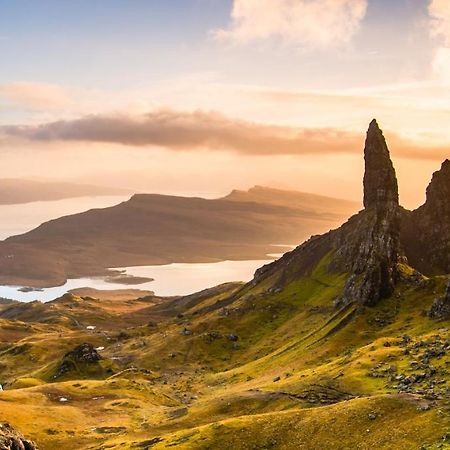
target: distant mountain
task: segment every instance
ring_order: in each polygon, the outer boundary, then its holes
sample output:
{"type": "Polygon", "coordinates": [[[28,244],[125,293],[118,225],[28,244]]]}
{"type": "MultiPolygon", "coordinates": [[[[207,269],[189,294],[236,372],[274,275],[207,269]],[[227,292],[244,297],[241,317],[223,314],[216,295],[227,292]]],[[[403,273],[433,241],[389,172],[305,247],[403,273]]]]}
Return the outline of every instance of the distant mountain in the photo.
{"type": "Polygon", "coordinates": [[[129,194],[130,190],[109,187],[81,184],[61,182],[39,181],[20,179],[0,179],[0,205],[5,205],[27,203],[38,201],[49,201],[88,196],[96,196],[119,195],[129,194]]]}
{"type": "Polygon", "coordinates": [[[0,244],[0,284],[22,284],[40,287],[64,283],[68,277],[75,277],[104,274],[108,267],[169,263],[174,262],[197,262],[250,259],[267,259],[267,253],[278,253],[289,248],[280,248],[272,244],[288,244],[306,239],[309,235],[326,231],[341,224],[346,215],[342,211],[357,210],[358,204],[338,199],[328,199],[310,194],[290,192],[266,188],[254,188],[249,191],[214,200],[149,194],[134,195],[130,200],[110,208],[96,209],[50,221],[25,234],[9,238],[0,244]]]}
{"type": "Polygon", "coordinates": [[[341,199],[302,192],[276,189],[262,186],[255,186],[247,191],[237,190],[232,191],[224,200],[264,203],[292,207],[308,212],[327,215],[334,218],[337,215],[347,216],[354,213],[360,206],[357,202],[341,199]]]}

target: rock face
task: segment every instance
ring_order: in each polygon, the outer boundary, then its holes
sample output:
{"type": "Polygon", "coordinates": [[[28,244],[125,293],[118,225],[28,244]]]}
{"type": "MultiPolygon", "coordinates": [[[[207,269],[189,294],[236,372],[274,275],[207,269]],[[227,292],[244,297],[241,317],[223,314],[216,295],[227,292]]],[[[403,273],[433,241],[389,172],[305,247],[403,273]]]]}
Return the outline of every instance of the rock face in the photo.
{"type": "Polygon", "coordinates": [[[449,280],[444,296],[436,298],[433,303],[429,312],[429,317],[439,320],[445,320],[450,319],[450,282],[449,280]]]}
{"type": "MultiPolygon", "coordinates": [[[[440,170],[433,174],[432,181],[428,187],[426,203],[415,211],[407,211],[399,205],[398,185],[395,172],[384,136],[374,119],[368,129],[364,151],[365,166],[364,183],[364,209],[350,219],[339,228],[320,236],[315,236],[278,260],[257,270],[252,284],[256,285],[263,280],[275,292],[291,282],[311,274],[320,261],[326,262],[328,272],[338,274],[346,274],[347,278],[342,292],[335,300],[336,306],[343,307],[352,304],[371,306],[391,295],[400,276],[409,278],[416,283],[421,274],[450,274],[450,160],[444,161],[440,170]],[[399,271],[407,264],[413,270],[399,271]]],[[[433,317],[444,316],[450,308],[448,295],[442,299],[438,299],[430,313],[433,317]]]]}
{"type": "Polygon", "coordinates": [[[394,168],[390,157],[388,148],[384,137],[375,119],[370,124],[367,134],[364,152],[365,166],[364,183],[364,206],[366,209],[374,207],[385,206],[393,204],[397,206],[399,201],[397,180],[394,168]]]}
{"type": "Polygon", "coordinates": [[[450,273],[450,159],[443,162],[440,170],[434,173],[426,192],[426,202],[418,209],[409,213],[405,213],[402,222],[402,240],[409,263],[421,272],[427,275],[442,274],[450,273]]]}
{"type": "Polygon", "coordinates": [[[32,441],[28,440],[17,431],[10,425],[5,423],[0,423],[0,450],[38,450],[38,448],[32,441]]]}
{"type": "Polygon", "coordinates": [[[394,288],[397,277],[397,264],[401,255],[400,248],[400,208],[398,202],[398,187],[395,173],[384,137],[375,120],[370,124],[366,139],[364,152],[365,162],[364,189],[364,201],[365,209],[351,218],[338,229],[321,236],[314,237],[276,262],[262,268],[256,272],[254,283],[269,277],[275,278],[275,288],[279,288],[293,280],[308,274],[325,255],[331,255],[328,270],[335,273],[348,273],[348,278],[342,293],[336,300],[336,306],[344,306],[351,303],[362,305],[374,305],[381,299],[390,295],[394,288]]]}
{"type": "Polygon", "coordinates": [[[397,179],[385,139],[376,121],[372,120],[367,133],[364,151],[365,164],[364,187],[364,203],[365,209],[361,215],[357,228],[349,233],[341,234],[338,240],[334,268],[343,270],[350,273],[342,294],[336,304],[346,304],[354,302],[364,305],[375,305],[379,300],[388,296],[393,292],[397,276],[397,265],[400,255],[400,214],[397,179]]]}

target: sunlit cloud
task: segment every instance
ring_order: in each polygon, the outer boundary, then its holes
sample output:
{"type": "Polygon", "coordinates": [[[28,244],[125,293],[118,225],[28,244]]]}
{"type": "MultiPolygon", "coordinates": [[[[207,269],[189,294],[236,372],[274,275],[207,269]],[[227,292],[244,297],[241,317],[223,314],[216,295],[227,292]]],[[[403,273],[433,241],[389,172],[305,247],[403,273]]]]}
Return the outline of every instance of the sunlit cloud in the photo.
{"type": "Polygon", "coordinates": [[[432,65],[434,75],[443,83],[450,86],[450,4],[448,0],[431,0],[429,6],[429,11],[431,27],[431,35],[442,40],[442,45],[436,49],[432,65]]]}
{"type": "Polygon", "coordinates": [[[216,30],[212,33],[218,40],[233,43],[245,43],[272,38],[278,38],[285,42],[305,47],[326,47],[347,43],[359,29],[360,24],[366,13],[368,0],[234,0],[230,18],[231,22],[228,28],[216,30]]]}
{"type": "MultiPolygon", "coordinates": [[[[0,133],[7,137],[35,142],[50,142],[54,141],[106,143],[137,147],[161,147],[174,151],[227,151],[247,155],[295,155],[348,154],[360,153],[363,143],[363,134],[332,128],[299,128],[256,123],[227,117],[216,112],[195,111],[190,113],[171,110],[161,110],[141,115],[92,115],[73,120],[58,121],[35,126],[5,126],[0,128],[0,133]]],[[[390,144],[398,156],[417,159],[442,159],[449,154],[450,146],[431,147],[423,146],[405,139],[394,133],[387,133],[390,144]]]]}
{"type": "Polygon", "coordinates": [[[436,36],[443,37],[446,45],[450,47],[450,3],[446,0],[431,0],[429,6],[429,12],[431,19],[432,33],[436,36]]]}
{"type": "Polygon", "coordinates": [[[23,81],[0,85],[0,98],[9,103],[27,109],[45,109],[60,108],[68,105],[70,101],[70,97],[66,89],[60,86],[52,84],[31,82],[23,81]]]}

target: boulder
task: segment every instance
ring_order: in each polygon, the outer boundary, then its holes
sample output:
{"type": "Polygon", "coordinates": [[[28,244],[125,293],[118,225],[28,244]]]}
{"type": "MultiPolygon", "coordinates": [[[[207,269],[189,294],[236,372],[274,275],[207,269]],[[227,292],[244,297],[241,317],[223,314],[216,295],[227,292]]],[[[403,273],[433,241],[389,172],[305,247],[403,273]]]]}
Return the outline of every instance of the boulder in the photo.
{"type": "Polygon", "coordinates": [[[6,423],[0,423],[0,450],[38,450],[38,447],[32,441],[27,439],[10,425],[6,423]]]}

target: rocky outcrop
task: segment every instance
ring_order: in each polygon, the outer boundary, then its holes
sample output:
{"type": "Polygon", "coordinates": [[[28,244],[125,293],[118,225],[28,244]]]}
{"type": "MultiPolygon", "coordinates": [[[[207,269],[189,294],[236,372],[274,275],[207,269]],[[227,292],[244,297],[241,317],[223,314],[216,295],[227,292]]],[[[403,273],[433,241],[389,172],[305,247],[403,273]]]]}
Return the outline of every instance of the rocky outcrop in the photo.
{"type": "Polygon", "coordinates": [[[76,369],[80,363],[94,364],[99,362],[102,358],[92,344],[87,343],[83,343],[65,354],[62,361],[57,370],[54,378],[58,378],[66,373],[76,369]]]}
{"type": "Polygon", "coordinates": [[[69,359],[72,361],[79,362],[94,363],[100,361],[101,357],[97,351],[92,344],[87,343],[83,343],[77,347],[73,350],[67,353],[64,357],[64,359],[69,359]]]}
{"type": "Polygon", "coordinates": [[[365,159],[364,198],[365,209],[351,218],[338,229],[321,236],[314,237],[279,260],[258,270],[255,275],[254,283],[259,283],[262,279],[273,278],[275,290],[298,278],[306,275],[327,255],[331,255],[328,270],[335,273],[348,273],[348,278],[342,293],[336,301],[336,306],[343,306],[353,302],[362,305],[374,305],[381,299],[390,295],[394,288],[397,277],[397,264],[401,255],[400,236],[400,209],[398,201],[398,190],[395,172],[383,134],[375,120],[370,123],[365,144],[364,155],[365,159]]]}
{"type": "Polygon", "coordinates": [[[444,274],[450,273],[450,159],[443,162],[440,170],[434,173],[426,192],[426,203],[416,210],[411,212],[405,212],[402,222],[402,240],[409,263],[421,272],[427,275],[444,274]]]}
{"type": "Polygon", "coordinates": [[[365,171],[363,183],[364,185],[364,197],[363,202],[366,209],[374,207],[394,205],[398,205],[399,201],[398,188],[396,176],[385,139],[375,119],[370,124],[367,134],[364,152],[365,166],[365,171]]]}
{"type": "Polygon", "coordinates": [[[38,450],[38,447],[31,441],[27,439],[10,425],[6,423],[0,423],[0,450],[38,450]]]}
{"type": "MultiPolygon", "coordinates": [[[[432,181],[428,187],[426,203],[415,211],[407,211],[399,205],[398,185],[395,172],[384,136],[375,119],[370,124],[366,138],[364,152],[365,165],[364,184],[364,209],[350,219],[339,228],[320,236],[315,236],[278,260],[259,269],[251,284],[256,285],[264,281],[274,293],[291,282],[311,274],[319,262],[326,261],[329,273],[346,274],[347,278],[342,292],[335,301],[337,306],[344,306],[354,303],[364,306],[372,306],[392,294],[400,277],[416,282],[422,275],[445,274],[450,273],[450,160],[444,161],[440,170],[433,174],[432,181]],[[399,272],[405,265],[411,268],[399,272]]],[[[430,316],[445,316],[450,302],[442,298],[436,300],[430,316]]]]}
{"type": "Polygon", "coordinates": [[[450,281],[449,281],[444,295],[435,299],[430,309],[428,314],[430,318],[440,320],[446,320],[450,319],[450,281]]]}
{"type": "Polygon", "coordinates": [[[350,273],[342,294],[337,300],[337,304],[346,304],[354,302],[364,305],[375,305],[381,299],[387,297],[393,292],[397,277],[397,265],[400,255],[400,213],[397,181],[395,172],[383,134],[374,119],[370,124],[367,134],[364,151],[365,164],[364,187],[364,204],[365,208],[356,227],[348,232],[340,233],[336,245],[336,254],[331,268],[350,273]]]}

